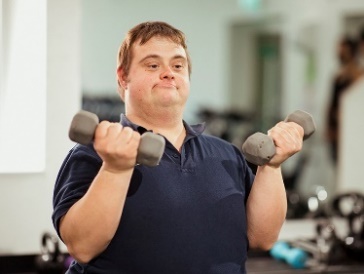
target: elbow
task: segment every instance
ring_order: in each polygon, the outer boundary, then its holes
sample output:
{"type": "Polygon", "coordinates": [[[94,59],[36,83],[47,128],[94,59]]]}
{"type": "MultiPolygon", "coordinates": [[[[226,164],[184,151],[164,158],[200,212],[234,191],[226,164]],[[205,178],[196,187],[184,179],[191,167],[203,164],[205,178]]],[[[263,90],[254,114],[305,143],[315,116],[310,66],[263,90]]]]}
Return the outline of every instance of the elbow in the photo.
{"type": "Polygon", "coordinates": [[[82,264],[87,264],[104,250],[100,248],[99,244],[92,241],[92,238],[96,237],[82,237],[81,235],[74,233],[68,233],[71,229],[67,227],[63,217],[60,224],[60,231],[61,237],[63,241],[67,248],[69,254],[78,262],[82,264]]]}
{"type": "Polygon", "coordinates": [[[81,250],[81,249],[71,245],[67,245],[67,248],[70,255],[78,262],[82,264],[88,264],[96,255],[91,254],[90,252],[86,252],[83,250],[81,250]]]}
{"type": "Polygon", "coordinates": [[[272,248],[274,243],[249,243],[249,246],[251,249],[255,249],[264,251],[268,251],[272,248]]]}
{"type": "Polygon", "coordinates": [[[94,253],[97,251],[90,246],[80,241],[76,241],[67,237],[65,236],[67,235],[63,235],[63,240],[67,248],[69,254],[78,262],[82,264],[87,264],[94,258],[99,254],[94,253]]]}
{"type": "Polygon", "coordinates": [[[256,249],[264,251],[268,251],[272,248],[276,241],[277,241],[278,237],[249,237],[249,247],[252,249],[256,249]]]}
{"type": "Polygon", "coordinates": [[[101,253],[106,249],[109,243],[100,245],[100,243],[93,242],[89,240],[87,241],[65,241],[69,254],[78,262],[82,264],[87,264],[101,253]]]}
{"type": "Polygon", "coordinates": [[[269,251],[273,246],[275,242],[276,241],[270,241],[272,242],[267,242],[261,243],[257,245],[256,244],[256,248],[264,251],[269,251]]]}

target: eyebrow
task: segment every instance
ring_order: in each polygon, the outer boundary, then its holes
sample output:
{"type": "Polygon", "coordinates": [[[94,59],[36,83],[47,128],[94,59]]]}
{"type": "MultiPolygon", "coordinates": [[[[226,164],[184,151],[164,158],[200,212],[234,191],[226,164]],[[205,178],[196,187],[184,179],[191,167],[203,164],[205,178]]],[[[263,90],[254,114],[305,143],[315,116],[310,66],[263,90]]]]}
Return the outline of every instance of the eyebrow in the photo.
{"type": "MultiPolygon", "coordinates": [[[[150,59],[161,59],[163,58],[159,55],[155,54],[152,54],[148,55],[143,58],[139,61],[139,63],[143,63],[145,60],[150,59]]],[[[184,59],[186,62],[187,58],[185,56],[177,54],[178,55],[173,56],[172,58],[173,60],[178,59],[184,59]]]]}

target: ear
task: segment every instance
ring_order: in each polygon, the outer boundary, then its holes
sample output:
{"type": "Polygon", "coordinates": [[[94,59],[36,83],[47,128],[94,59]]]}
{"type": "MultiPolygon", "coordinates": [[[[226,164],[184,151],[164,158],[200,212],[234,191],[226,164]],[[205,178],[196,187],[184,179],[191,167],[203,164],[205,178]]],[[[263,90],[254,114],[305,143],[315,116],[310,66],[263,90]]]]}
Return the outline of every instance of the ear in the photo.
{"type": "Polygon", "coordinates": [[[125,92],[126,88],[127,90],[127,78],[125,74],[123,69],[120,66],[117,70],[117,80],[119,89],[119,93],[121,97],[121,98],[124,102],[125,92]]]}
{"type": "Polygon", "coordinates": [[[117,78],[119,86],[123,88],[123,89],[127,89],[127,76],[124,71],[120,66],[117,70],[117,78]]]}

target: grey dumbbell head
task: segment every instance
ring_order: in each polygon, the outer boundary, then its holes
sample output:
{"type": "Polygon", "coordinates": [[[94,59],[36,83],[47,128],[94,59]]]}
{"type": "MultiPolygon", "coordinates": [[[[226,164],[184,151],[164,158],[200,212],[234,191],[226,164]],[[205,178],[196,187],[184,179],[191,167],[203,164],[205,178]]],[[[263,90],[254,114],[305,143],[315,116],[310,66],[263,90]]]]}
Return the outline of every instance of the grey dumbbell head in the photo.
{"type": "MultiPolygon", "coordinates": [[[[276,151],[275,146],[273,140],[269,136],[259,132],[254,134],[247,138],[242,147],[243,153],[247,161],[260,166],[267,164],[274,155],[276,151]]],[[[299,110],[297,110],[286,117],[285,122],[294,122],[298,124],[303,127],[304,131],[304,139],[309,138],[315,131],[316,127],[313,118],[309,113],[299,110]]]]}
{"type": "Polygon", "coordinates": [[[93,141],[94,135],[96,128],[99,123],[99,119],[97,115],[93,113],[87,111],[81,110],[74,116],[70,126],[69,133],[69,137],[72,141],[85,145],[89,144],[93,141]]]}
{"type": "MultiPolygon", "coordinates": [[[[93,141],[96,128],[99,123],[98,115],[87,111],[81,110],[73,117],[69,131],[69,138],[73,141],[85,145],[89,144],[93,141]]],[[[154,166],[158,165],[161,158],[164,152],[165,144],[165,139],[160,135],[155,134],[150,132],[145,132],[141,137],[140,143],[138,149],[137,160],[136,158],[138,164],[142,164],[148,166],[154,166]]]]}
{"type": "Polygon", "coordinates": [[[148,166],[157,166],[164,152],[165,144],[165,139],[160,135],[155,134],[150,132],[146,132],[141,136],[141,140],[138,149],[137,159],[137,163],[142,164],[148,166]]]}
{"type": "Polygon", "coordinates": [[[267,164],[270,160],[276,153],[275,146],[272,139],[268,135],[258,132],[247,138],[242,147],[243,152],[246,159],[249,162],[260,166],[267,164]]]}
{"type": "Polygon", "coordinates": [[[304,139],[306,139],[312,135],[315,132],[316,128],[314,120],[311,114],[301,110],[297,110],[286,117],[285,121],[288,122],[294,122],[300,125],[304,130],[304,139]]]}

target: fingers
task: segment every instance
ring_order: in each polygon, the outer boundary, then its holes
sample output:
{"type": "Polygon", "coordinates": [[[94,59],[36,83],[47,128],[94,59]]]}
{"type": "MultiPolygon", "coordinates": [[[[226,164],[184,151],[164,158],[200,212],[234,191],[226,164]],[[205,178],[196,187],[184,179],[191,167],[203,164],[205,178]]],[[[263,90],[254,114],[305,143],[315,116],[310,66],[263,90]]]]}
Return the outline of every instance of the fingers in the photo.
{"type": "Polygon", "coordinates": [[[276,147],[276,155],[272,159],[270,165],[279,165],[285,161],[288,158],[302,149],[303,141],[304,131],[302,127],[296,123],[292,122],[279,122],[272,128],[268,132],[268,134],[272,139],[276,147]]]}
{"type": "Polygon", "coordinates": [[[137,141],[141,138],[139,138],[140,134],[129,127],[124,127],[119,123],[111,123],[106,121],[102,121],[98,126],[95,133],[95,141],[101,142],[102,141],[106,142],[111,143],[117,142],[120,146],[133,142],[137,141]]]}
{"type": "Polygon", "coordinates": [[[295,123],[291,122],[280,122],[273,127],[273,128],[268,131],[268,135],[273,139],[276,144],[282,144],[280,145],[288,144],[297,146],[299,149],[301,148],[304,134],[303,128],[299,125],[295,123]]]}
{"type": "Polygon", "coordinates": [[[94,147],[97,152],[104,162],[104,165],[108,167],[113,170],[125,170],[123,169],[134,167],[136,162],[137,150],[139,145],[140,139],[140,134],[129,127],[124,127],[119,123],[111,123],[106,121],[102,121],[96,129],[94,141],[94,147]]]}

